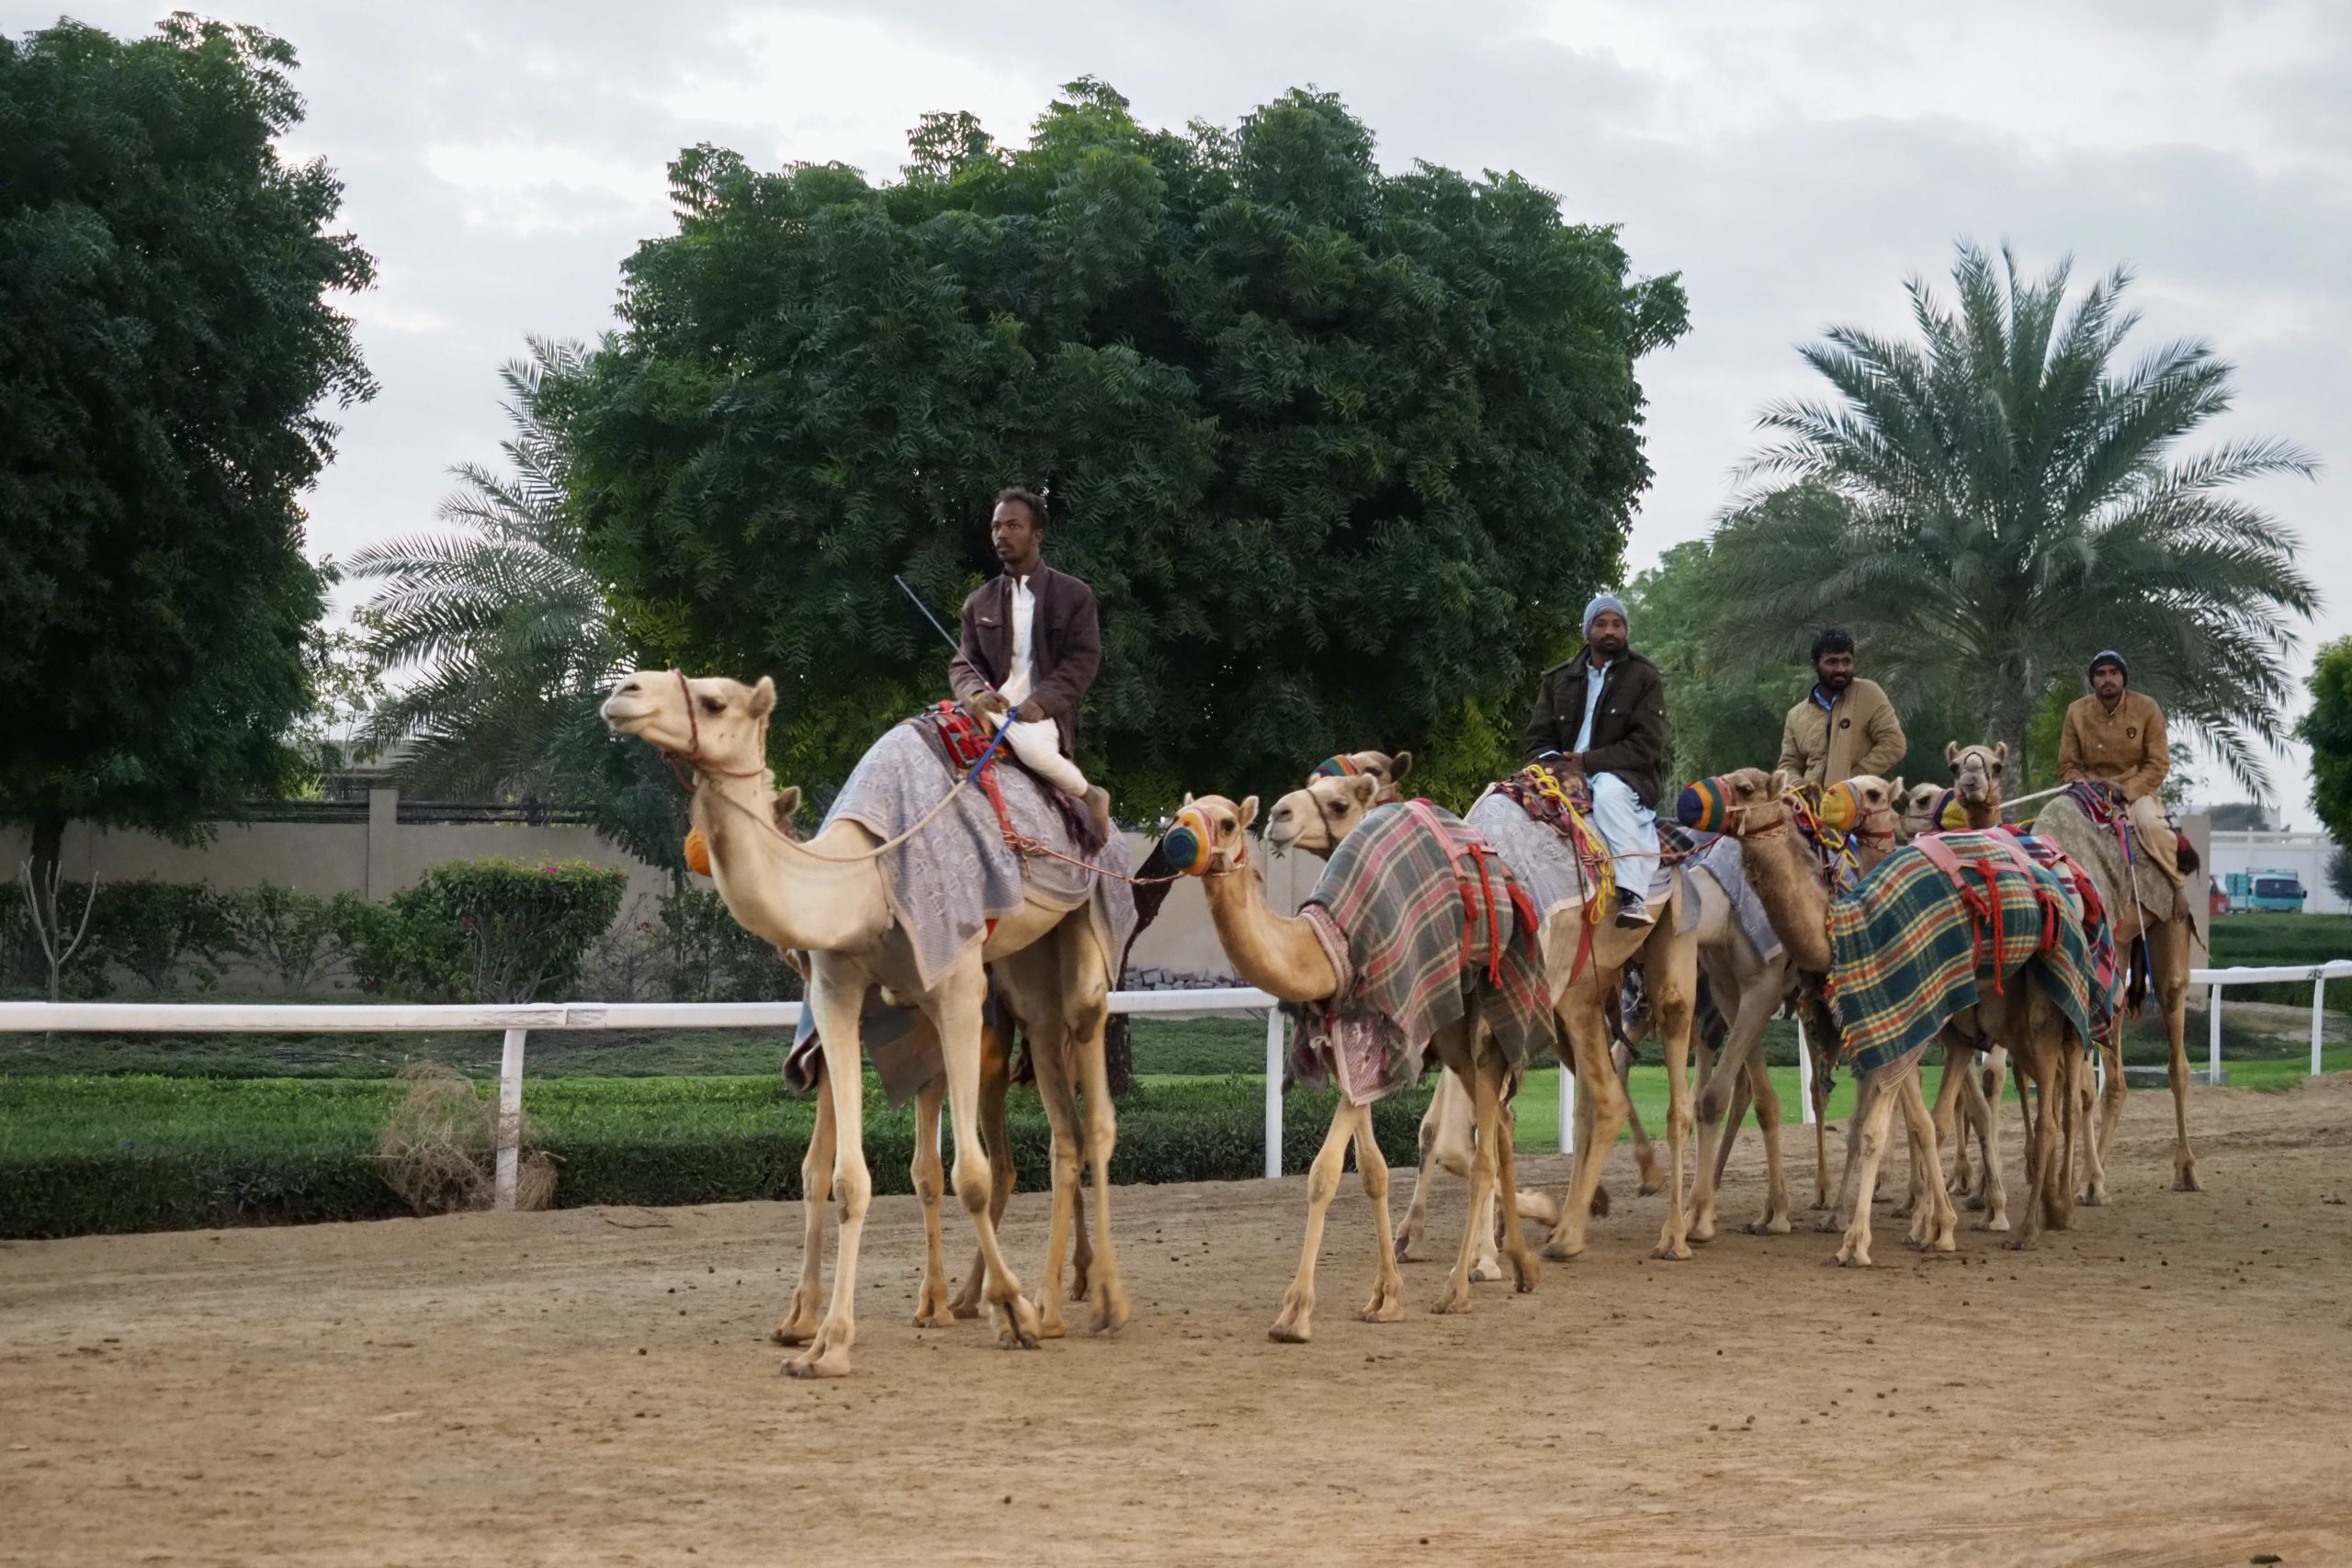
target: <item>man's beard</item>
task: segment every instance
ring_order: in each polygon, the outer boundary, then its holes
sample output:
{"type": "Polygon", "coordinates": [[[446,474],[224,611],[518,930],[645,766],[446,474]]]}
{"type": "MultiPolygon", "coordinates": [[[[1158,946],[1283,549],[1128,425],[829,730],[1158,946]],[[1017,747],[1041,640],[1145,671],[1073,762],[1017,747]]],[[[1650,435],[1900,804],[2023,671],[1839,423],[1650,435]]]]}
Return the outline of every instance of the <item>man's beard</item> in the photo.
{"type": "Polygon", "coordinates": [[[1840,674],[1825,674],[1819,676],[1819,683],[1826,690],[1834,692],[1841,692],[1849,688],[1853,678],[1849,672],[1840,674]]]}

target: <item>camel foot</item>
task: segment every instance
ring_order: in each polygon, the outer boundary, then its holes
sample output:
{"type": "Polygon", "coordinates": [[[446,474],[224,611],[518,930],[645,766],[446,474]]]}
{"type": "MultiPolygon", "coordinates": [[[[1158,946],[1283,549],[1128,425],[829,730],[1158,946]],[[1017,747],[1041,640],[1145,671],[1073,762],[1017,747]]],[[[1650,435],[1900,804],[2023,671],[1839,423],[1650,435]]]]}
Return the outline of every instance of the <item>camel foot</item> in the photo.
{"type": "Polygon", "coordinates": [[[1691,1259],[1693,1254],[1687,1242],[1668,1239],[1662,1239],[1650,1254],[1651,1258],[1660,1260],[1681,1261],[1691,1259]]]}
{"type": "Polygon", "coordinates": [[[1130,1300],[1123,1285],[1115,1276],[1102,1278],[1096,1287],[1094,1332],[1098,1334],[1114,1334],[1125,1328],[1131,1320],[1132,1313],[1130,1300]]]}
{"type": "Polygon", "coordinates": [[[1573,1242],[1555,1236],[1548,1240],[1540,1252],[1544,1258],[1557,1262],[1572,1261],[1585,1250],[1585,1243],[1580,1239],[1573,1242]]]}
{"type": "Polygon", "coordinates": [[[813,1321],[806,1321],[797,1316],[778,1325],[772,1333],[772,1341],[780,1346],[797,1347],[806,1345],[815,1338],[819,1325],[813,1321]]]}
{"type": "Polygon", "coordinates": [[[1789,1234],[1792,1227],[1789,1215],[1783,1212],[1774,1212],[1758,1221],[1752,1222],[1743,1227],[1744,1234],[1754,1235],[1777,1235],[1789,1234]]]}
{"type": "Polygon", "coordinates": [[[1589,1204],[1589,1214],[1594,1217],[1605,1217],[1611,1213],[1611,1200],[1607,1186],[1597,1187],[1589,1204]]]}
{"type": "Polygon", "coordinates": [[[2206,1190],[2197,1173],[2194,1163],[2177,1169],[2172,1190],[2186,1192],[2200,1192],[2206,1190]]]}
{"type": "Polygon", "coordinates": [[[1041,1314],[1036,1336],[1039,1340],[1057,1340],[1067,1337],[1067,1328],[1057,1304],[1049,1302],[1041,1314]]]}
{"type": "Polygon", "coordinates": [[[2020,1233],[2003,1244],[2007,1250],[2018,1251],[2031,1249],[2034,1244],[2034,1239],[2030,1235],[2020,1233]]]}
{"type": "Polygon", "coordinates": [[[1494,1257],[1485,1257],[1477,1260],[1471,1269],[1470,1278],[1473,1282],[1492,1282],[1501,1280],[1504,1276],[1499,1259],[1494,1257]]]}
{"type": "Polygon", "coordinates": [[[851,1369],[850,1354],[846,1346],[836,1345],[827,1348],[821,1354],[813,1352],[787,1359],[780,1370],[786,1375],[797,1379],[820,1379],[847,1376],[851,1369]]]}
{"type": "Polygon", "coordinates": [[[955,1319],[944,1281],[927,1275],[921,1288],[913,1324],[917,1328],[949,1327],[955,1319]]]}
{"type": "Polygon", "coordinates": [[[1989,1214],[1977,1227],[1987,1232],[2005,1233],[2011,1229],[2010,1221],[2005,1213],[1989,1214]]]}
{"type": "Polygon", "coordinates": [[[951,1311],[954,1317],[960,1320],[976,1319],[982,1315],[980,1280],[976,1274],[963,1290],[956,1293],[951,1303],[951,1311]]]}
{"type": "Polygon", "coordinates": [[[2094,1182],[2086,1187],[2078,1200],[2079,1203],[2087,1207],[2103,1207],[2108,1205],[2109,1201],[2108,1190],[2103,1182],[2094,1182]]]}
{"type": "Polygon", "coordinates": [[[1687,1238],[1690,1243],[1702,1245],[1711,1242],[1717,1235],[1714,1216],[1711,1213],[1696,1216],[1690,1226],[1687,1238]]]}
{"type": "Polygon", "coordinates": [[[1368,1303],[1356,1314],[1359,1320],[1370,1323],[1395,1323],[1402,1320],[1401,1280],[1380,1283],[1368,1303]]]}
{"type": "Polygon", "coordinates": [[[999,1304],[1000,1320],[999,1347],[1007,1349],[1035,1349],[1040,1342],[1043,1325],[1036,1308],[1023,1296],[1016,1293],[999,1304]]]}
{"type": "Polygon", "coordinates": [[[1836,1264],[1842,1267],[1867,1268],[1874,1267],[1866,1246],[1850,1241],[1841,1246],[1836,1257],[1836,1264]]]}
{"type": "Polygon", "coordinates": [[[1811,1227],[1816,1233],[1827,1234],[1839,1232],[1845,1228],[1839,1222],[1838,1213],[1833,1206],[1823,1211],[1813,1220],[1811,1227]]]}
{"type": "Polygon", "coordinates": [[[1088,1301],[1091,1295],[1089,1274],[1085,1269],[1076,1269],[1073,1272],[1065,1299],[1069,1302],[1078,1303],[1088,1301]]]}
{"type": "Polygon", "coordinates": [[[1521,1219],[1533,1220],[1548,1227],[1557,1226],[1561,1212],[1561,1201],[1543,1192],[1522,1190],[1515,1194],[1514,1201],[1517,1213],[1521,1219]]]}
{"type": "Polygon", "coordinates": [[[1514,1287],[1517,1293],[1532,1293],[1535,1289],[1540,1278],[1540,1266],[1533,1255],[1530,1253],[1512,1259],[1514,1287]]]}
{"type": "Polygon", "coordinates": [[[1831,1209],[1833,1205],[1832,1200],[1828,1195],[1817,1193],[1808,1206],[1810,1211],[1818,1212],[1831,1209]]]}
{"type": "Polygon", "coordinates": [[[1408,1224],[1397,1229],[1395,1239],[1395,1247],[1397,1259],[1401,1262],[1421,1260],[1414,1256],[1414,1250],[1422,1236],[1420,1227],[1408,1224]]]}
{"type": "Polygon", "coordinates": [[[1430,1310],[1432,1314],[1469,1314],[1473,1309],[1472,1300],[1466,1286],[1457,1280],[1438,1298],[1430,1310]]]}
{"type": "Polygon", "coordinates": [[[1311,1326],[1305,1319],[1295,1323],[1279,1320],[1267,1331],[1269,1339],[1278,1343],[1305,1344],[1311,1342],[1311,1326]]]}
{"type": "Polygon", "coordinates": [[[1652,1169],[1644,1171],[1637,1185],[1637,1194],[1643,1196],[1654,1195],[1662,1190],[1667,1183],[1663,1170],[1652,1169]]]}
{"type": "Polygon", "coordinates": [[[1311,1318],[1314,1303],[1314,1295],[1295,1286],[1286,1292],[1282,1311],[1269,1331],[1269,1338],[1279,1343],[1305,1344],[1311,1340],[1311,1318]]]}

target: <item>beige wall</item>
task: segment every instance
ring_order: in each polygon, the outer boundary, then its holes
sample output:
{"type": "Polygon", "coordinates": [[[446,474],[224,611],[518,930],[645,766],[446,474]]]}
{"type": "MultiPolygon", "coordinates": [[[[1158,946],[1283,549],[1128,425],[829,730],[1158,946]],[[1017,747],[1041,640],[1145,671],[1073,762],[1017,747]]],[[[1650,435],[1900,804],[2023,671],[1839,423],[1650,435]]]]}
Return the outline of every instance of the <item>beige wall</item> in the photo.
{"type": "MultiPolygon", "coordinates": [[[[421,880],[426,868],[450,861],[497,856],[534,862],[577,859],[629,872],[628,897],[666,890],[667,875],[607,843],[583,825],[399,823],[395,790],[371,791],[366,822],[221,822],[208,843],[185,847],[143,832],[109,832],[81,822],[69,827],[62,848],[63,873],[68,879],[202,881],[225,891],[271,883],[325,898],[350,891],[379,901],[421,880]]],[[[28,852],[28,835],[20,829],[0,829],[0,865],[12,874],[28,852]]]]}
{"type": "MultiPolygon", "coordinates": [[[[2188,888],[2192,917],[2192,967],[2210,966],[2210,925],[2209,887],[2203,878],[2191,878],[2188,888]]],[[[2204,877],[2211,877],[2213,871],[2211,815],[2198,814],[2179,818],[2180,833],[2190,842],[2206,869],[2204,877]]]]}

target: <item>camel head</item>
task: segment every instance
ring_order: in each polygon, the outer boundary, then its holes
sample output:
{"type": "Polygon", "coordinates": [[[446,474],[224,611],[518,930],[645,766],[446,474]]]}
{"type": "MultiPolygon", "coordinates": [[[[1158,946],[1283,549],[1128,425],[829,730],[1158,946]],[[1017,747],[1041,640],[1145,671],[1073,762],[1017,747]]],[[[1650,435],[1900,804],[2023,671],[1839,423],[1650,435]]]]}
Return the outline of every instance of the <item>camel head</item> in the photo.
{"type": "Polygon", "coordinates": [[[1828,793],[1842,794],[1851,803],[1840,829],[1866,839],[1891,840],[1899,829],[1904,796],[1904,784],[1899,778],[1892,782],[1877,775],[1857,775],[1832,787],[1828,793]]]}
{"type": "Polygon", "coordinates": [[[1306,786],[1280,797],[1269,814],[1265,838],[1269,848],[1278,853],[1293,850],[1325,856],[1362,822],[1374,807],[1396,796],[1396,792],[1373,774],[1360,773],[1350,776],[1325,775],[1310,778],[1306,786]]]}
{"type": "Polygon", "coordinates": [[[1196,875],[1226,874],[1248,863],[1248,829],[1257,818],[1258,797],[1252,795],[1238,805],[1220,795],[1196,796],[1188,794],[1170,829],[1161,839],[1161,847],[1172,869],[1196,875]]]}
{"type": "Polygon", "coordinates": [[[1768,774],[1761,769],[1748,768],[1705,779],[1684,788],[1678,801],[1677,820],[1687,829],[1725,833],[1741,838],[1758,836],[1787,822],[1789,812],[1781,799],[1788,781],[1784,775],[1768,774]]]}
{"type": "Polygon", "coordinates": [[[729,677],[687,678],[678,671],[639,671],[623,679],[602,706],[600,715],[614,732],[634,735],[662,750],[715,773],[752,778],[765,771],[766,732],[776,697],[773,681],[765,676],[750,687],[729,677]]]}
{"type": "Polygon", "coordinates": [[[1907,792],[1903,790],[1898,780],[1897,791],[1901,801],[1900,835],[1906,840],[1938,829],[1938,815],[1948,788],[1926,781],[1910,786],[1907,792]]]}
{"type": "Polygon", "coordinates": [[[1991,746],[1973,744],[1963,748],[1955,742],[1947,746],[1947,761],[1953,771],[1953,788],[1966,807],[1996,810],[2002,800],[2002,780],[2009,752],[2006,741],[1991,746]]]}

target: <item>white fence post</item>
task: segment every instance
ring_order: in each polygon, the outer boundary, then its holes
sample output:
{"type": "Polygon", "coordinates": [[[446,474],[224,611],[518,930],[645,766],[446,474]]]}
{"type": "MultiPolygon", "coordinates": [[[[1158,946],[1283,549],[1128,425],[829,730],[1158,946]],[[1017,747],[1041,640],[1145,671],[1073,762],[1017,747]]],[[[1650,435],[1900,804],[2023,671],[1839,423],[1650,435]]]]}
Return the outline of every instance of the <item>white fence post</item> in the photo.
{"type": "Polygon", "coordinates": [[[1559,1153],[1574,1154],[1574,1119],[1576,1111],[1577,1085],[1575,1073],[1567,1062],[1564,1061],[1559,1066],[1560,1079],[1557,1110],[1559,1153]]]}
{"type": "Polygon", "coordinates": [[[2209,986],[2209,1045],[2208,1079],[2209,1087],[2220,1083],[2222,1033],[2222,986],[2217,982],[2209,986]]]}
{"type": "Polygon", "coordinates": [[[2314,973],[2311,1033],[2310,1075],[2315,1077],[2321,1075],[2323,1069],[2324,1003],[2325,976],[2324,970],[2314,973]]]}
{"type": "Polygon", "coordinates": [[[1270,1006],[1267,1010],[1265,1072],[1264,1126],[1265,1146],[1264,1177],[1276,1179],[1282,1175],[1283,1045],[1284,1042],[1284,1019],[1279,1007],[1270,1006]]]}
{"type": "Polygon", "coordinates": [[[514,1212],[517,1201],[523,1075],[527,1029],[511,1028],[504,1032],[497,1116],[494,1207],[498,1212],[514,1212]]]}
{"type": "Polygon", "coordinates": [[[1803,1018],[1796,1020],[1797,1028],[1802,1124],[1810,1125],[1815,1121],[1814,1105],[1813,1073],[1809,1044],[1803,1018]]]}

